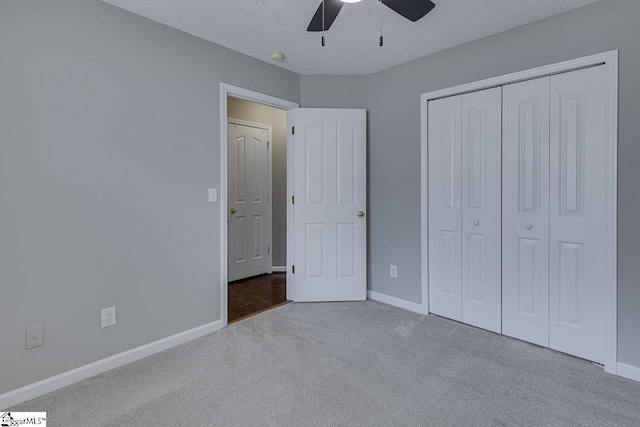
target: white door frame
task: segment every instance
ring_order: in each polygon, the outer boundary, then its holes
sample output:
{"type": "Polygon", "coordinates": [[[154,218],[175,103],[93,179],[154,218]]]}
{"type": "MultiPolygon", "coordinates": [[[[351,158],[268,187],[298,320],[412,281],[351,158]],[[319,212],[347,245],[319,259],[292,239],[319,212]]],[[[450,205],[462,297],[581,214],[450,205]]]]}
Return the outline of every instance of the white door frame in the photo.
{"type": "MultiPolygon", "coordinates": [[[[268,243],[269,248],[272,248],[272,220],[273,216],[272,207],[273,196],[272,185],[272,148],[268,148],[267,157],[268,161],[267,172],[267,187],[268,199],[267,222],[268,243]]],[[[259,129],[263,129],[267,131],[267,144],[273,144],[272,134],[273,136],[272,128],[273,129],[272,125],[237,119],[229,117],[227,119],[227,123],[231,123],[259,129]]],[[[267,256],[267,273],[271,274],[273,270],[272,256],[273,252],[269,249],[267,256]]]]}
{"type": "MultiPolygon", "coordinates": [[[[227,97],[238,98],[281,109],[288,111],[300,107],[297,103],[221,82],[220,87],[220,184],[219,200],[220,206],[220,258],[221,320],[223,329],[228,323],[228,239],[227,233],[228,189],[227,140],[227,97]]],[[[293,193],[293,145],[290,132],[287,132],[287,201],[293,193]]],[[[290,260],[293,255],[292,251],[293,227],[293,217],[292,206],[288,203],[287,212],[287,266],[291,265],[290,260]]],[[[287,299],[292,299],[293,276],[287,267],[286,287],[287,299]]],[[[287,129],[291,126],[288,118],[287,129]]]]}
{"type": "Polygon", "coordinates": [[[617,374],[617,177],[618,83],[618,49],[607,52],[523,71],[427,93],[421,95],[421,230],[422,306],[423,312],[427,312],[429,307],[428,266],[428,225],[427,221],[428,205],[428,164],[427,160],[428,128],[428,101],[466,93],[572,71],[599,65],[607,68],[610,111],[608,119],[609,151],[608,162],[609,186],[607,195],[610,209],[607,213],[607,234],[608,240],[606,244],[608,257],[605,261],[605,270],[607,274],[606,306],[605,345],[606,352],[604,365],[605,371],[613,374],[617,374]]]}

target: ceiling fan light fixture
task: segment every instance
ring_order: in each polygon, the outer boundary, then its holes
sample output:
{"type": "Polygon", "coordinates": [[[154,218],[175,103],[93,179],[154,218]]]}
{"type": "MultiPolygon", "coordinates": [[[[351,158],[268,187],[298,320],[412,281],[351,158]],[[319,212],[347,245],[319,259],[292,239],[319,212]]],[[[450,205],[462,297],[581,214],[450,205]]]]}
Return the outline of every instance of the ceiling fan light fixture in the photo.
{"type": "MultiPolygon", "coordinates": [[[[318,1],[320,4],[312,18],[307,29],[310,32],[321,32],[329,30],[332,25],[345,4],[354,2],[357,0],[326,0],[318,1]]],[[[437,6],[430,0],[385,0],[379,2],[403,17],[413,22],[417,22],[434,9],[437,6]]]]}
{"type": "Polygon", "coordinates": [[[344,3],[356,3],[361,1],[363,0],[340,0],[344,3]]]}

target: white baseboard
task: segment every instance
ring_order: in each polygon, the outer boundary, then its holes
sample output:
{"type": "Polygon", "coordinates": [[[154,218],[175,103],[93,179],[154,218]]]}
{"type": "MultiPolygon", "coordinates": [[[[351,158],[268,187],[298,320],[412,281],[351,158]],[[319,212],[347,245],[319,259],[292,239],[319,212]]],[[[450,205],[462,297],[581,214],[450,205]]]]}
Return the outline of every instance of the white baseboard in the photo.
{"type": "Polygon", "coordinates": [[[368,290],[367,295],[369,299],[391,305],[410,311],[415,312],[421,314],[428,315],[428,309],[419,304],[402,299],[390,296],[372,291],[368,290]]]}
{"type": "Polygon", "coordinates": [[[285,266],[273,266],[272,269],[272,271],[278,273],[285,272],[287,271],[287,267],[285,266]]]}
{"type": "Polygon", "coordinates": [[[640,382],[640,367],[638,367],[620,362],[617,362],[617,375],[633,380],[640,382]]]}
{"type": "Polygon", "coordinates": [[[184,343],[220,330],[223,322],[219,320],[153,342],[100,360],[37,382],[8,392],[0,395],[0,410],[5,409],[73,384],[85,379],[138,360],[184,343]]]}

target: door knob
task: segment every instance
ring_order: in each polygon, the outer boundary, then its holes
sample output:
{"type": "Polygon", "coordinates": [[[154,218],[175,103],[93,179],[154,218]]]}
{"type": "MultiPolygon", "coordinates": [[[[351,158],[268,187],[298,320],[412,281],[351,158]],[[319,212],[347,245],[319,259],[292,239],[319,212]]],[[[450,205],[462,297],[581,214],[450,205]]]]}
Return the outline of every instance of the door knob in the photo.
{"type": "Polygon", "coordinates": [[[358,211],[357,216],[360,218],[364,217],[365,215],[363,211],[358,211]]]}
{"type": "Polygon", "coordinates": [[[476,222],[475,220],[473,224],[476,226],[479,226],[480,222],[476,220],[476,222]]]}
{"type": "Polygon", "coordinates": [[[528,225],[525,225],[525,228],[528,230],[530,230],[534,227],[530,224],[526,224],[528,225]]]}
{"type": "Polygon", "coordinates": [[[235,214],[236,212],[236,208],[231,208],[230,211],[231,214],[235,214]]]}

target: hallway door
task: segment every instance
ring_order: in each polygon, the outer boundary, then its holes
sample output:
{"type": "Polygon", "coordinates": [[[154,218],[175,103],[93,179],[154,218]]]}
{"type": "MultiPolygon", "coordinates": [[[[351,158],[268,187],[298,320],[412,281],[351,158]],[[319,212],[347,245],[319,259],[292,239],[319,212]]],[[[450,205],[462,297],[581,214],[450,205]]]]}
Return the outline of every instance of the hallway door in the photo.
{"type": "Polygon", "coordinates": [[[228,202],[229,282],[262,274],[269,273],[269,264],[270,244],[269,240],[270,206],[269,182],[270,172],[270,155],[269,146],[271,129],[266,125],[249,125],[229,120],[228,125],[228,174],[229,198],[228,202]]]}

